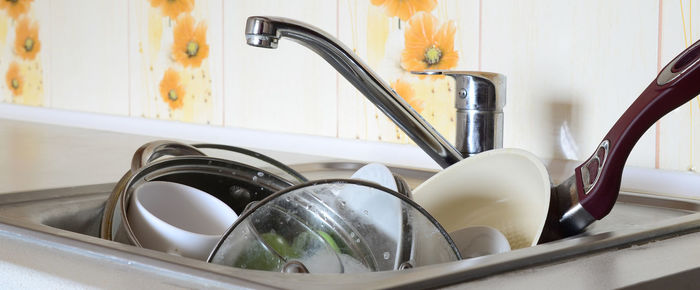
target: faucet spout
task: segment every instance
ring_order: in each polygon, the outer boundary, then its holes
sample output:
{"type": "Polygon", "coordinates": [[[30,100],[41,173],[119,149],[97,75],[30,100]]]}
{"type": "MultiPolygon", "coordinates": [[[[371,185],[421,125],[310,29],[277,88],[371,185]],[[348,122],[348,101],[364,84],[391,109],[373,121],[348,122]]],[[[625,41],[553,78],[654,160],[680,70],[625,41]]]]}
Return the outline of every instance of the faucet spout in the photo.
{"type": "Polygon", "coordinates": [[[277,17],[270,17],[252,16],[247,19],[245,32],[247,43],[253,46],[267,48],[276,48],[280,38],[288,38],[310,49],[326,60],[331,65],[346,79],[396,124],[400,128],[424,151],[443,168],[447,167],[463,159],[462,155],[414,110],[384,81],[375,74],[361,59],[334,37],[313,26],[295,20],[277,17]]]}
{"type": "Polygon", "coordinates": [[[271,19],[263,17],[248,17],[246,24],[246,40],[248,45],[265,48],[277,48],[278,41],[280,36],[277,32],[277,25],[275,25],[271,19]]]}

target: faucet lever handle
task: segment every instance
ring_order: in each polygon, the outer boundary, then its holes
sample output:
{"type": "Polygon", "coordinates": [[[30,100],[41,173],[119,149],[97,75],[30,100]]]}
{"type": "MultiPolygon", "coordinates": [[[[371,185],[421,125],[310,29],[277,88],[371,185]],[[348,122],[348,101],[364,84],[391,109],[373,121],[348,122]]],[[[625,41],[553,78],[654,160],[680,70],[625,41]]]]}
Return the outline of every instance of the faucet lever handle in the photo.
{"type": "Polygon", "coordinates": [[[506,101],[506,77],[501,74],[489,72],[471,71],[435,70],[427,70],[425,71],[412,71],[413,74],[424,75],[442,75],[449,76],[455,79],[456,83],[455,104],[456,109],[487,111],[501,111],[505,105],[506,101]]]}
{"type": "Polygon", "coordinates": [[[488,150],[502,147],[503,133],[503,110],[506,100],[506,77],[501,74],[488,72],[468,71],[436,70],[428,70],[424,71],[413,71],[412,74],[427,75],[443,75],[453,77],[456,83],[455,91],[456,125],[456,138],[455,147],[466,157],[488,150]]]}

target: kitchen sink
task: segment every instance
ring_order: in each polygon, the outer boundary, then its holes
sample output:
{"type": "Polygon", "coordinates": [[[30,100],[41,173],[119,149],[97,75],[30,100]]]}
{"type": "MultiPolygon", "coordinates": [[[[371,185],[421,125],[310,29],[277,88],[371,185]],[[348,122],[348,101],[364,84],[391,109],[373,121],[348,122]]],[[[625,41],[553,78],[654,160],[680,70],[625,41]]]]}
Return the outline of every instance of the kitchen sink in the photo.
{"type": "MultiPolygon", "coordinates": [[[[118,269],[118,275],[126,281],[133,276],[133,281],[155,281],[164,287],[176,285],[182,287],[246,287],[321,288],[428,288],[451,285],[495,277],[509,272],[569,261],[588,255],[632,247],[700,231],[700,201],[690,198],[644,193],[622,191],[616,205],[610,215],[592,225],[581,235],[532,247],[484,257],[399,271],[358,274],[288,274],[246,270],[212,264],[100,239],[99,233],[103,207],[115,184],[98,184],[86,186],[4,194],[0,196],[0,240],[32,246],[38,259],[51,259],[55,253],[78,255],[82,260],[95,262],[95,270],[112,265],[118,269]]],[[[321,163],[298,164],[291,167],[310,179],[345,178],[365,164],[352,162],[325,162],[321,163]]],[[[403,177],[412,189],[437,171],[390,166],[392,172],[403,177]]],[[[92,278],[86,276],[84,282],[89,284],[92,278]]]]}

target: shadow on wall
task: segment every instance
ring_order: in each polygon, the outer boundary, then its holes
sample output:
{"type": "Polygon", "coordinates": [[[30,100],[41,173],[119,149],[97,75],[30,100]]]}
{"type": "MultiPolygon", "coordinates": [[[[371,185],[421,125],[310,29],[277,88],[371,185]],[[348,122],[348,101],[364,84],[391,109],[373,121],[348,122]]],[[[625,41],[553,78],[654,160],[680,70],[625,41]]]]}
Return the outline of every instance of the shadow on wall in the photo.
{"type": "Polygon", "coordinates": [[[552,159],[580,160],[578,142],[581,138],[580,133],[581,129],[580,125],[582,121],[577,113],[581,109],[580,105],[575,102],[576,98],[571,97],[569,102],[563,102],[557,101],[548,103],[549,113],[550,119],[545,123],[551,126],[548,130],[552,148],[552,159]]]}
{"type": "MultiPolygon", "coordinates": [[[[575,97],[570,97],[567,102],[557,100],[550,102],[546,105],[549,112],[549,118],[546,123],[551,127],[546,128],[548,146],[551,146],[550,152],[552,153],[547,165],[551,180],[556,184],[568,178],[574,170],[578,163],[565,162],[565,160],[580,160],[579,154],[580,152],[577,144],[577,140],[581,140],[581,124],[582,120],[578,112],[582,110],[581,105],[575,102],[575,97]]],[[[558,94],[557,96],[549,99],[561,98],[562,94],[558,94]]]]}

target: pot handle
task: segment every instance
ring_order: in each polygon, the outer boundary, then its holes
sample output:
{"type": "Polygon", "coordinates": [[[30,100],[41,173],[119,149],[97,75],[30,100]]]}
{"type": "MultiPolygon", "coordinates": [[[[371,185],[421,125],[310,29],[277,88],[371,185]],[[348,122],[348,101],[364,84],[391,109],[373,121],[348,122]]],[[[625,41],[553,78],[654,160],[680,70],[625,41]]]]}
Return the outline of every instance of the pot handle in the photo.
{"type": "Polygon", "coordinates": [[[203,152],[192,146],[178,142],[163,140],[158,140],[147,143],[138,148],[134,154],[131,164],[131,171],[132,175],[136,174],[142,167],[159,158],[165,156],[189,156],[193,155],[200,156],[206,156],[203,152]]]}
{"type": "Polygon", "coordinates": [[[575,169],[577,193],[580,205],[596,219],[601,219],[609,213],[616,202],[619,192],[624,165],[631,151],[636,143],[649,128],[662,117],[671,111],[691,100],[700,93],[700,40],[674,58],[662,71],[657,77],[642,93],[624,113],[611,129],[591,157],[581,165],[575,169]]]}

